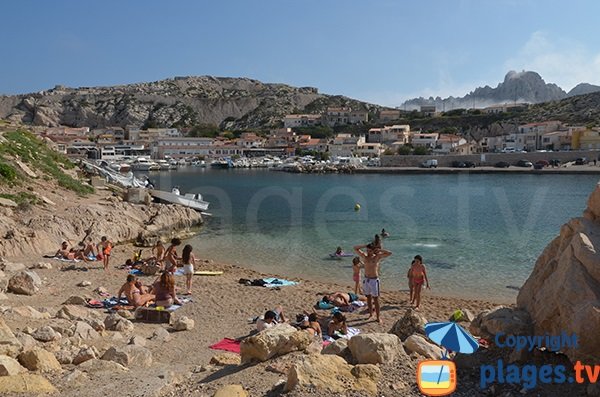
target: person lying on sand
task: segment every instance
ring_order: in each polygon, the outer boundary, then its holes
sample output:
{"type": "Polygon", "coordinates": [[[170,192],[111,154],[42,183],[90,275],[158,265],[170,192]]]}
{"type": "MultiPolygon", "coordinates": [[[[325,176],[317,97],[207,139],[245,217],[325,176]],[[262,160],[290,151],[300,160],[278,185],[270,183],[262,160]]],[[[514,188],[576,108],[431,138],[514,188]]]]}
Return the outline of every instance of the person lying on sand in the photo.
{"type": "Polygon", "coordinates": [[[335,292],[328,295],[325,295],[322,299],[323,302],[328,303],[337,307],[343,307],[348,306],[352,304],[352,302],[359,301],[366,301],[366,297],[362,297],[352,292],[345,293],[343,292],[335,292]]]}
{"type": "Polygon", "coordinates": [[[117,299],[120,300],[123,293],[131,306],[137,307],[144,306],[155,299],[155,295],[149,293],[147,288],[142,285],[137,279],[135,275],[129,274],[126,282],[120,289],[117,294],[117,299]]]}
{"type": "Polygon", "coordinates": [[[266,329],[271,328],[279,324],[286,322],[286,319],[283,310],[282,306],[278,305],[275,309],[267,311],[262,318],[257,319],[256,328],[258,332],[262,331],[266,329]]]}
{"type": "Polygon", "coordinates": [[[297,316],[297,322],[296,326],[302,330],[304,330],[309,333],[309,335],[322,339],[322,332],[320,324],[318,321],[317,313],[313,312],[309,314],[306,310],[303,315],[297,316]]]}

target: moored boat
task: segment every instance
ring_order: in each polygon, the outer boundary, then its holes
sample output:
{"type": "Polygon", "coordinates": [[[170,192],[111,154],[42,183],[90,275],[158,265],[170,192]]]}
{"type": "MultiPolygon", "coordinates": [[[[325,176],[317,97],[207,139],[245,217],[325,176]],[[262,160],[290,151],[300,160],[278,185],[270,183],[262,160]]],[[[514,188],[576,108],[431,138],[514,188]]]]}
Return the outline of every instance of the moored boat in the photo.
{"type": "Polygon", "coordinates": [[[167,192],[158,190],[151,190],[150,193],[153,197],[166,202],[180,205],[191,208],[198,211],[202,212],[207,210],[209,206],[209,203],[203,200],[200,194],[189,193],[181,195],[178,188],[173,188],[171,192],[167,192]]]}

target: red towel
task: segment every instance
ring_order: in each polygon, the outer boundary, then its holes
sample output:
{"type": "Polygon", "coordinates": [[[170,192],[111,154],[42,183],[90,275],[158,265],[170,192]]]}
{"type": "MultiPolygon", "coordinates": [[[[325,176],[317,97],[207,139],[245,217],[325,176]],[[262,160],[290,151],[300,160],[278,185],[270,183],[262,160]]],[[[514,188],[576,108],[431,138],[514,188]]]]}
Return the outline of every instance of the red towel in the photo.
{"type": "Polygon", "coordinates": [[[225,338],[213,345],[209,346],[210,349],[217,350],[222,350],[231,352],[239,354],[240,352],[240,341],[228,338],[225,338]]]}

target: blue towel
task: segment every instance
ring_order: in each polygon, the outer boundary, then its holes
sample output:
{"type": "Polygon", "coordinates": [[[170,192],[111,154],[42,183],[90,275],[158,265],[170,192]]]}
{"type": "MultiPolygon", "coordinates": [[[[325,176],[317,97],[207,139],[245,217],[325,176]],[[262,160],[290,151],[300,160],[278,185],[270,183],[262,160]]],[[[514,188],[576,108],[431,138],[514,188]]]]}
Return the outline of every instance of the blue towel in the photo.
{"type": "Polygon", "coordinates": [[[283,279],[275,278],[263,278],[263,280],[266,284],[265,283],[264,287],[270,288],[286,286],[291,286],[299,284],[296,282],[283,279]]]}

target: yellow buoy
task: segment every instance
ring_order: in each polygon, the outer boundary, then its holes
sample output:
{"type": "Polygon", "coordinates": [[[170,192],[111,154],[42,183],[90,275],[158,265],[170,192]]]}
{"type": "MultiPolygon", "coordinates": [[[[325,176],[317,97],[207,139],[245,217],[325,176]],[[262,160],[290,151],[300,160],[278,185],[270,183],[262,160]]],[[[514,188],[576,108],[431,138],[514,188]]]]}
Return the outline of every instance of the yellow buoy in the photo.
{"type": "Polygon", "coordinates": [[[356,211],[360,211],[361,207],[360,204],[356,203],[354,207],[355,212],[356,211]]]}

